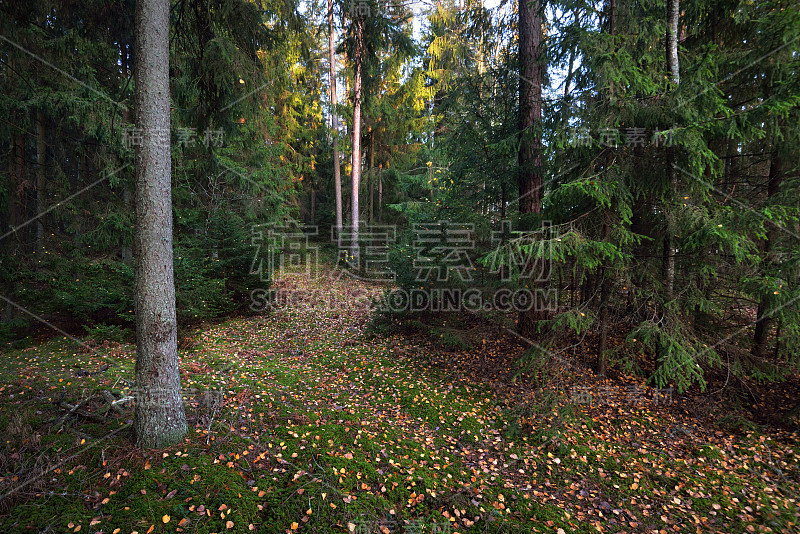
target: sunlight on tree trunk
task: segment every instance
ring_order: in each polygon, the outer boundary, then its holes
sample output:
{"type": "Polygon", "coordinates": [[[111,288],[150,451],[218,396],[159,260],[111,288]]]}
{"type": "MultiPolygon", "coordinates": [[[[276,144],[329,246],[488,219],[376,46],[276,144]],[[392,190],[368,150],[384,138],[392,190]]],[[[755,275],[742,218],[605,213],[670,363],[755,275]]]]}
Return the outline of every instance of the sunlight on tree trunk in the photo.
{"type": "Polygon", "coordinates": [[[358,259],[359,253],[358,239],[359,235],[359,194],[361,170],[361,116],[362,94],[362,73],[364,46],[363,40],[364,22],[362,15],[356,14],[354,22],[355,28],[354,80],[353,85],[353,135],[351,193],[351,208],[352,242],[351,254],[354,261],[358,259]]]}
{"type": "Polygon", "coordinates": [[[333,5],[333,0],[328,0],[328,22],[329,28],[328,47],[330,68],[329,79],[333,137],[332,138],[335,202],[335,227],[337,236],[341,234],[343,223],[342,200],[342,188],[338,146],[338,117],[336,111],[338,100],[336,85],[335,29],[334,28],[333,5]]]}

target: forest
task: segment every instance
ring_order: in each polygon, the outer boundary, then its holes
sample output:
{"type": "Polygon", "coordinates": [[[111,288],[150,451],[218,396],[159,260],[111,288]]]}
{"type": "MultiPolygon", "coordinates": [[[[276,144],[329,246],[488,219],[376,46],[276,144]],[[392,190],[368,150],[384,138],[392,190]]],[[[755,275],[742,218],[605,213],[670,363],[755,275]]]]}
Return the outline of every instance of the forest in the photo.
{"type": "Polygon", "coordinates": [[[456,533],[577,532],[799,532],[800,508],[800,3],[786,0],[0,0],[0,532],[174,533],[179,532],[456,533]]]}

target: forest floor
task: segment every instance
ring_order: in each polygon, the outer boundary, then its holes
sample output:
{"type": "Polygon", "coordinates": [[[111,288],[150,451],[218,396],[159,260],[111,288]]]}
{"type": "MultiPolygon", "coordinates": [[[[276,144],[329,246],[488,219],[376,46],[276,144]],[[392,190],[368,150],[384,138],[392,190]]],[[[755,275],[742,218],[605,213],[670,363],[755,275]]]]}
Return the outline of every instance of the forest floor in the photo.
{"type": "MultiPolygon", "coordinates": [[[[124,397],[134,377],[134,345],[105,342],[80,345],[62,337],[3,352],[0,388],[0,532],[162,533],[257,532],[511,533],[524,532],[800,532],[800,441],[796,432],[758,425],[736,415],[697,410],[698,400],[655,390],[628,376],[603,381],[567,364],[541,388],[525,377],[515,379],[507,342],[491,330],[474,346],[445,352],[421,336],[392,333],[370,335],[371,316],[364,306],[326,306],[312,297],[263,314],[200,327],[181,335],[181,369],[190,429],[183,443],[165,450],[141,451],[130,446],[131,407],[121,403],[101,417],[103,394],[124,397]]],[[[313,289],[322,300],[350,302],[358,296],[380,295],[381,288],[348,280],[324,277],[315,283],[298,274],[283,274],[276,287],[291,291],[313,289]]]]}

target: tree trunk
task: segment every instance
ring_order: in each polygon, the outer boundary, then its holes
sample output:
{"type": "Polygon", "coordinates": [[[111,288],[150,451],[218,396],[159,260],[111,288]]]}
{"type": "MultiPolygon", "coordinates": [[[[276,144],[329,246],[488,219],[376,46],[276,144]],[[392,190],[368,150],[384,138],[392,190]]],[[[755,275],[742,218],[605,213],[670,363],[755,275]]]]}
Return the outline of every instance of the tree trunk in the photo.
{"type": "MultiPolygon", "coordinates": [[[[16,218],[16,196],[14,192],[16,188],[16,142],[17,134],[11,129],[9,140],[8,165],[8,189],[9,193],[6,197],[6,209],[4,214],[6,218],[3,222],[3,227],[0,232],[3,237],[0,241],[0,245],[4,254],[12,255],[14,246],[13,242],[16,238],[14,230],[17,223],[16,218]]],[[[5,310],[0,315],[0,320],[4,323],[12,321],[15,315],[15,308],[10,300],[5,300],[5,310]]],[[[13,298],[14,289],[16,285],[13,280],[7,279],[3,285],[2,289],[5,296],[13,298]]]]}
{"type": "Polygon", "coordinates": [[[541,194],[542,180],[541,157],[541,139],[539,130],[542,114],[541,104],[542,84],[541,47],[542,27],[538,1],[531,2],[520,0],[519,7],[520,114],[521,142],[518,155],[519,175],[519,208],[521,213],[541,213],[541,194]]]}
{"type": "Polygon", "coordinates": [[[335,37],[333,10],[333,0],[328,0],[329,48],[329,55],[330,71],[329,76],[331,97],[330,95],[333,137],[332,141],[333,151],[334,184],[335,192],[335,216],[336,232],[337,236],[341,233],[343,224],[342,199],[342,188],[338,146],[338,118],[336,112],[337,101],[336,80],[335,37]]]}
{"type": "MultiPolygon", "coordinates": [[[[675,151],[673,147],[667,146],[666,151],[666,168],[668,181],[664,204],[665,224],[662,260],[662,280],[664,288],[664,295],[661,310],[661,328],[667,328],[670,314],[668,308],[674,297],[675,263],[675,236],[677,232],[677,208],[675,204],[678,184],[677,171],[674,165],[675,151]]],[[[667,7],[666,54],[667,67],[672,82],[676,87],[680,84],[678,53],[679,0],[668,0],[667,7]]],[[[665,349],[665,343],[661,342],[656,352],[654,377],[661,367],[663,361],[667,356],[665,349]]]]}
{"type": "MultiPolygon", "coordinates": [[[[15,134],[12,129],[9,136],[9,148],[7,160],[8,165],[7,176],[7,186],[9,193],[14,190],[15,176],[15,134]]],[[[0,235],[4,235],[12,231],[14,226],[13,207],[13,197],[8,193],[5,200],[4,212],[5,220],[3,220],[3,227],[0,235]]],[[[0,240],[0,247],[6,248],[10,242],[7,238],[11,237],[10,233],[6,238],[0,240]]]]}
{"type": "MultiPolygon", "coordinates": [[[[133,256],[131,248],[125,241],[124,238],[121,244],[121,258],[124,263],[129,264],[133,260],[133,256]]],[[[131,197],[131,192],[129,186],[125,183],[123,191],[123,204],[125,207],[126,212],[130,209],[131,197]]]]}
{"type": "MultiPolygon", "coordinates": [[[[521,141],[518,155],[519,177],[519,209],[521,215],[541,213],[542,175],[541,136],[540,130],[542,115],[541,103],[543,72],[541,57],[542,24],[539,0],[529,1],[519,0],[519,58],[520,80],[519,92],[520,104],[520,131],[521,141]]],[[[537,292],[534,304],[529,310],[521,310],[518,319],[518,332],[524,336],[532,334],[538,321],[545,317],[538,298],[541,292],[537,292]]],[[[537,280],[531,280],[532,290],[540,289],[537,280]]],[[[538,273],[538,269],[528,269],[528,272],[538,273]]],[[[538,261],[528,257],[529,262],[538,261]]]]}
{"type": "Polygon", "coordinates": [[[678,32],[680,13],[679,0],[667,0],[667,10],[666,55],[667,65],[671,80],[676,86],[680,83],[680,79],[678,53],[678,32]]]}
{"type": "MultiPolygon", "coordinates": [[[[608,0],[606,7],[607,11],[606,15],[607,17],[607,32],[613,37],[616,33],[616,22],[617,18],[616,5],[616,0],[608,0]]],[[[613,79],[609,79],[609,100],[613,102],[615,93],[615,85],[613,79]]]]}
{"type": "Polygon", "coordinates": [[[370,129],[369,163],[369,176],[368,180],[369,202],[369,220],[371,224],[374,219],[374,187],[375,173],[374,169],[375,157],[375,130],[370,129]]]}
{"type": "Polygon", "coordinates": [[[27,211],[25,190],[28,185],[26,178],[27,170],[25,153],[26,141],[25,133],[19,133],[15,136],[14,147],[14,163],[15,167],[14,174],[14,189],[10,192],[13,205],[14,223],[16,238],[18,241],[22,240],[22,235],[16,228],[24,223],[25,215],[27,211]]]}
{"type": "Polygon", "coordinates": [[[383,184],[382,180],[383,166],[382,164],[379,165],[378,186],[378,220],[380,223],[382,219],[381,215],[382,211],[383,193],[383,184]]]}
{"type": "MultiPolygon", "coordinates": [[[[751,352],[754,357],[759,358],[767,353],[769,333],[773,322],[769,295],[763,295],[760,299],[757,312],[757,319],[751,352]]],[[[767,191],[767,201],[778,193],[785,170],[786,165],[777,148],[773,148],[769,172],[767,191]]],[[[765,263],[770,263],[774,260],[772,252],[776,238],[775,225],[768,223],[767,235],[763,245],[762,252],[765,263]]]]}
{"type": "MultiPolygon", "coordinates": [[[[70,180],[72,189],[76,194],[79,191],[83,183],[88,182],[91,178],[91,171],[89,163],[89,159],[85,150],[81,150],[80,154],[76,158],[76,173],[71,176],[74,177],[70,180]]],[[[80,238],[82,234],[82,228],[80,224],[76,224],[74,232],[72,236],[74,246],[80,246],[80,238]]]]}
{"type": "Polygon", "coordinates": [[[8,236],[9,242],[19,240],[16,227],[20,224],[21,218],[22,208],[18,192],[24,180],[24,137],[22,133],[12,131],[10,138],[9,169],[9,188],[7,200],[8,210],[8,219],[9,231],[13,233],[8,236]]]}
{"type": "MultiPolygon", "coordinates": [[[[598,348],[597,372],[599,376],[605,376],[607,371],[607,359],[606,355],[609,323],[609,312],[610,286],[612,285],[611,274],[611,270],[608,265],[604,265],[601,270],[602,276],[600,292],[599,321],[600,325],[600,336],[598,348]]],[[[610,213],[606,209],[604,213],[603,238],[606,242],[611,234],[610,221],[610,213]]]]}
{"type": "Polygon", "coordinates": [[[361,171],[361,118],[362,88],[363,42],[364,37],[363,33],[364,21],[362,15],[358,14],[354,16],[355,32],[354,76],[353,87],[353,140],[351,186],[351,212],[352,238],[351,253],[353,260],[357,261],[359,254],[359,246],[358,242],[359,234],[359,194],[361,171]]]}
{"type": "Polygon", "coordinates": [[[135,96],[136,126],[142,133],[142,142],[136,147],[135,160],[136,191],[135,198],[136,223],[135,228],[135,305],[137,349],[136,368],[136,402],[133,427],[136,445],[143,448],[161,448],[180,442],[188,429],[182,401],[177,348],[177,330],[173,265],[171,192],[169,64],[169,0],[137,0],[135,16],[136,47],[135,68],[135,96]]]}
{"type": "MultiPolygon", "coordinates": [[[[607,358],[606,353],[608,345],[609,311],[610,289],[612,285],[611,270],[604,260],[603,264],[597,275],[600,286],[599,305],[599,331],[600,336],[598,346],[597,364],[596,368],[598,376],[605,376],[607,372],[607,358]]],[[[606,7],[607,25],[606,30],[610,36],[616,36],[617,17],[616,0],[608,0],[606,7]]],[[[603,240],[607,241],[611,233],[610,221],[611,215],[608,209],[603,209],[603,240]]],[[[609,109],[613,109],[612,104],[615,97],[615,85],[613,79],[609,79],[609,109]]],[[[614,163],[614,157],[610,151],[606,151],[606,168],[611,168],[614,163]]],[[[613,124],[614,117],[612,113],[609,117],[609,122],[613,124]]]]}
{"type": "Polygon", "coordinates": [[[506,211],[507,197],[505,177],[503,177],[501,184],[501,196],[500,215],[501,221],[505,220],[506,216],[506,211]]]}
{"type": "Polygon", "coordinates": [[[311,186],[310,195],[310,220],[311,224],[314,224],[316,217],[316,212],[315,214],[316,206],[316,196],[315,185],[314,180],[312,175],[310,179],[310,188],[311,186]]]}
{"type": "MultiPolygon", "coordinates": [[[[677,87],[680,82],[678,50],[679,0],[668,0],[667,12],[666,53],[666,61],[671,80],[677,87]]],[[[675,261],[675,245],[674,241],[676,230],[676,220],[675,206],[671,204],[666,211],[667,219],[667,225],[664,246],[664,255],[663,274],[665,290],[665,299],[668,303],[673,299],[674,293],[675,261]]],[[[669,190],[667,194],[668,199],[674,198],[677,192],[677,172],[674,165],[674,151],[671,147],[667,147],[666,159],[669,182],[669,190]]]]}
{"type": "Polygon", "coordinates": [[[37,114],[37,161],[36,184],[36,213],[37,217],[36,236],[36,248],[38,254],[43,252],[44,227],[41,215],[45,209],[45,192],[46,176],[45,172],[46,156],[46,138],[47,132],[44,113],[40,110],[37,114]]]}
{"type": "Polygon", "coordinates": [[[672,301],[674,297],[675,263],[675,234],[677,230],[676,225],[676,208],[671,201],[675,198],[677,187],[677,174],[674,164],[674,153],[669,146],[666,153],[666,160],[668,176],[668,181],[667,202],[670,204],[665,211],[666,217],[666,225],[663,249],[662,275],[664,288],[664,300],[668,303],[672,301]]]}

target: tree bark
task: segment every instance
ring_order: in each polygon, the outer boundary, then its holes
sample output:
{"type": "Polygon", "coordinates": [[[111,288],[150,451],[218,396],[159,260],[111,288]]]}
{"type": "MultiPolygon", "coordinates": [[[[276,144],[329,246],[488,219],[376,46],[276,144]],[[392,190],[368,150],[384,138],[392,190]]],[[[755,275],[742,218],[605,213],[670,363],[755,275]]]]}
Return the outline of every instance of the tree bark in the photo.
{"type": "Polygon", "coordinates": [[[680,79],[678,53],[678,32],[680,13],[679,0],[667,0],[667,9],[666,54],[667,65],[671,80],[676,86],[680,84],[680,79]]]}
{"type": "Polygon", "coordinates": [[[362,74],[364,46],[364,22],[362,14],[356,14],[354,18],[355,30],[354,74],[353,89],[353,140],[351,186],[351,213],[352,235],[351,255],[354,261],[359,258],[359,194],[361,171],[361,116],[362,94],[362,74]]]}
{"type": "MultiPolygon", "coordinates": [[[[609,35],[614,36],[616,31],[617,10],[616,9],[616,0],[608,0],[606,7],[606,13],[607,19],[606,23],[607,27],[606,30],[609,35]]],[[[613,101],[615,93],[615,85],[613,79],[609,79],[609,100],[613,101]]]]}
{"type": "MultiPolygon", "coordinates": [[[[600,376],[605,376],[607,372],[607,367],[608,363],[606,354],[607,346],[609,322],[609,304],[612,282],[611,275],[612,271],[608,265],[603,265],[601,272],[602,278],[601,282],[599,312],[600,336],[598,348],[597,373],[600,376]]],[[[603,240],[608,241],[611,232],[610,219],[611,215],[608,210],[604,210],[603,240]]]]}
{"type": "Polygon", "coordinates": [[[542,180],[541,157],[541,136],[537,130],[540,126],[542,117],[541,100],[543,71],[540,63],[542,30],[539,1],[529,2],[525,0],[519,0],[519,23],[520,121],[521,141],[518,155],[519,175],[519,208],[521,213],[533,213],[537,214],[541,212],[541,192],[542,180]]]}
{"type": "Polygon", "coordinates": [[[47,132],[44,113],[41,111],[37,111],[37,144],[36,201],[36,215],[38,216],[36,230],[36,247],[37,253],[41,253],[43,249],[44,227],[41,215],[45,209],[45,192],[46,176],[45,172],[46,156],[46,150],[47,146],[46,141],[47,132]]]}
{"type": "Polygon", "coordinates": [[[329,55],[330,71],[329,76],[333,139],[332,137],[335,201],[335,216],[336,232],[337,236],[341,233],[343,224],[342,199],[342,188],[338,146],[338,118],[336,112],[336,108],[338,101],[336,86],[335,36],[333,10],[333,0],[328,0],[329,48],[329,55]]]}
{"type": "MultiPolygon", "coordinates": [[[[670,315],[668,307],[674,298],[675,260],[676,251],[675,246],[675,235],[677,231],[677,209],[675,203],[678,188],[677,171],[674,165],[675,151],[673,147],[667,146],[666,151],[666,168],[668,181],[664,204],[665,222],[665,231],[662,258],[662,280],[664,288],[664,295],[661,312],[661,327],[666,329],[670,315]]],[[[666,62],[672,83],[677,87],[680,83],[678,53],[679,0],[668,0],[667,9],[666,54],[666,62]]],[[[661,367],[663,360],[666,356],[664,343],[661,343],[656,352],[654,377],[661,367]]]]}
{"type": "Polygon", "coordinates": [[[383,184],[382,180],[383,168],[383,164],[379,164],[378,187],[378,221],[380,222],[382,221],[381,212],[382,214],[383,191],[383,184]]]}
{"type": "Polygon", "coordinates": [[[13,203],[13,207],[12,211],[14,223],[15,236],[18,241],[22,240],[22,236],[15,228],[24,222],[25,214],[27,212],[25,198],[25,190],[29,184],[26,179],[27,169],[25,154],[26,142],[26,137],[24,133],[18,133],[14,139],[14,189],[9,193],[13,203]]]}
{"type": "MultiPolygon", "coordinates": [[[[14,190],[15,176],[15,163],[14,159],[15,153],[15,133],[11,129],[9,137],[9,148],[7,160],[8,165],[7,176],[7,186],[9,193],[6,197],[3,225],[2,234],[12,231],[14,226],[13,202],[13,198],[10,193],[14,190]]],[[[10,234],[7,239],[0,239],[0,246],[4,249],[8,246],[10,234]]]]}
{"type": "Polygon", "coordinates": [[[314,179],[312,174],[310,178],[310,220],[311,224],[314,224],[316,217],[316,197],[315,184],[314,179]]]}
{"type": "MultiPolygon", "coordinates": [[[[518,155],[519,210],[521,215],[541,213],[542,165],[540,128],[542,116],[541,104],[543,73],[541,62],[542,23],[540,11],[540,1],[519,0],[519,59],[520,81],[519,92],[520,104],[520,145],[518,155]]],[[[518,319],[518,332],[522,335],[532,335],[537,322],[544,317],[538,297],[530,310],[521,310],[518,319]]],[[[536,280],[530,280],[534,291],[539,288],[536,280]]],[[[528,269],[528,272],[538,273],[538,269],[528,269]]],[[[537,260],[528,258],[529,263],[537,260]]]]}
{"type": "Polygon", "coordinates": [[[135,299],[137,348],[136,371],[136,403],[133,426],[136,445],[142,448],[160,448],[180,442],[188,429],[182,401],[177,348],[177,330],[173,265],[171,192],[169,64],[169,0],[137,0],[136,7],[135,106],[137,128],[142,132],[142,142],[136,147],[135,162],[136,189],[135,198],[135,299]]]}
{"type": "MultiPolygon", "coordinates": [[[[599,322],[599,338],[596,370],[599,376],[606,376],[608,363],[606,353],[608,345],[609,313],[609,305],[611,290],[613,283],[613,270],[608,266],[608,261],[604,260],[596,278],[600,286],[598,318],[599,322]]],[[[606,15],[606,32],[612,37],[616,35],[617,17],[616,0],[608,0],[605,7],[606,15]]],[[[607,242],[611,233],[611,211],[607,208],[603,208],[603,223],[602,240],[607,242]]],[[[615,85],[613,79],[608,79],[608,99],[609,109],[612,110],[615,96],[615,85]]],[[[614,166],[614,158],[611,151],[606,151],[604,165],[608,170],[614,166]]],[[[614,117],[612,112],[609,117],[609,123],[613,125],[614,117]]],[[[612,48],[616,52],[616,45],[612,48]]]]}
{"type": "Polygon", "coordinates": [[[18,241],[19,239],[16,228],[21,222],[22,207],[18,191],[22,186],[24,179],[24,134],[12,131],[10,138],[9,169],[9,188],[7,200],[8,208],[8,219],[9,231],[13,232],[8,239],[18,241]]]}
{"type": "MultiPolygon", "coordinates": [[[[768,340],[773,321],[770,310],[771,306],[769,295],[763,295],[760,299],[757,312],[757,317],[751,354],[758,359],[767,353],[768,340]]],[[[787,166],[778,149],[774,148],[771,158],[767,188],[767,201],[778,193],[787,166]]],[[[774,225],[768,222],[767,236],[763,244],[762,252],[766,264],[774,260],[772,251],[777,237],[774,225]]]]}
{"type": "MultiPolygon", "coordinates": [[[[664,299],[667,303],[673,300],[674,296],[675,264],[675,252],[676,214],[674,205],[669,205],[665,211],[666,219],[666,226],[664,239],[663,252],[662,275],[665,295],[664,299]]],[[[666,161],[668,176],[668,186],[667,199],[671,204],[676,194],[677,186],[677,174],[674,165],[674,153],[669,146],[666,153],[666,161]]]]}
{"type": "MultiPolygon", "coordinates": [[[[123,236],[121,246],[121,258],[124,263],[129,264],[133,259],[133,254],[130,246],[125,242],[125,238],[123,236]]],[[[125,184],[123,191],[123,204],[125,207],[126,211],[130,209],[131,197],[131,192],[128,184],[125,184]]]]}
{"type": "Polygon", "coordinates": [[[369,220],[371,224],[374,219],[374,188],[375,172],[374,168],[375,158],[375,137],[376,131],[370,128],[369,165],[368,185],[369,199],[369,220]]]}

